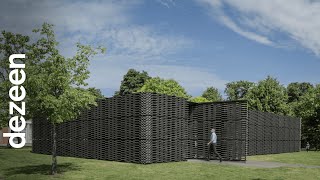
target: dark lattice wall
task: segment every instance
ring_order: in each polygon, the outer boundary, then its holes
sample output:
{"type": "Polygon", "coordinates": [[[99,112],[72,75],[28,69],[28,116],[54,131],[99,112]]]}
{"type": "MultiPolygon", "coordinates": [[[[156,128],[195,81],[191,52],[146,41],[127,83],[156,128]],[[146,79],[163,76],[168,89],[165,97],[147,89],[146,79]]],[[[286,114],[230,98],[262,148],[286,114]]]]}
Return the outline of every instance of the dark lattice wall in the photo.
{"type": "MultiPolygon", "coordinates": [[[[78,119],[57,125],[57,155],[62,156],[68,156],[138,163],[149,163],[183,161],[189,158],[204,158],[207,152],[206,144],[209,140],[211,128],[215,128],[218,138],[217,150],[225,160],[245,160],[247,155],[299,151],[298,145],[300,141],[300,122],[296,119],[272,114],[253,111],[247,111],[247,101],[238,101],[207,103],[191,103],[182,98],[152,93],[139,93],[98,100],[98,106],[82,112],[78,119]],[[268,132],[278,132],[278,136],[268,132]],[[277,122],[278,126],[268,124],[277,122]],[[273,131],[272,127],[279,127],[273,131]],[[273,144],[277,139],[277,146],[273,144]]],[[[52,139],[51,126],[45,119],[41,118],[33,120],[33,153],[51,154],[52,139]]]]}
{"type": "Polygon", "coordinates": [[[247,151],[246,147],[248,117],[247,102],[245,101],[231,101],[229,102],[203,103],[201,104],[192,104],[190,108],[189,129],[189,151],[188,158],[205,158],[208,152],[207,144],[211,135],[210,130],[215,127],[218,139],[217,150],[225,160],[245,160],[247,151]]]}
{"type": "Polygon", "coordinates": [[[270,113],[265,112],[253,111],[249,111],[248,136],[248,155],[252,155],[269,154],[276,153],[293,152],[300,151],[301,137],[300,139],[301,134],[300,119],[291,117],[278,115],[270,113]]]}
{"type": "MultiPolygon", "coordinates": [[[[109,160],[140,163],[149,163],[162,162],[181,161],[185,160],[186,148],[183,139],[187,139],[187,120],[188,115],[187,102],[185,99],[172,96],[161,95],[152,93],[141,93],[122,96],[118,96],[111,98],[99,100],[97,107],[93,107],[89,110],[85,110],[78,119],[60,124],[57,128],[57,137],[58,141],[57,154],[63,156],[69,156],[109,160]]],[[[52,142],[51,134],[51,126],[47,122],[43,120],[34,120],[33,143],[33,152],[38,153],[50,154],[52,142]]]]}

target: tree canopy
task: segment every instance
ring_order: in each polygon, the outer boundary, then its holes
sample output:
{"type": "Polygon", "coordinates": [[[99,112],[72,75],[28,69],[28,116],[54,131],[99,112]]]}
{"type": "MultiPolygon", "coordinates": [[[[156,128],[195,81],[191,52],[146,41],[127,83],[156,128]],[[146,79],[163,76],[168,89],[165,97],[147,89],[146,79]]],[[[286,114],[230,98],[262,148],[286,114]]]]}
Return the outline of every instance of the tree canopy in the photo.
{"type": "Polygon", "coordinates": [[[217,88],[212,87],[208,87],[203,93],[201,96],[207,100],[211,102],[217,101],[221,101],[223,100],[222,96],[218,90],[217,88]]]}
{"type": "Polygon", "coordinates": [[[138,92],[153,92],[163,94],[180,97],[186,98],[190,98],[190,97],[182,86],[176,81],[172,79],[167,79],[169,80],[158,78],[160,77],[156,77],[154,78],[148,79],[142,87],[138,92]]]}
{"type": "Polygon", "coordinates": [[[319,84],[314,88],[309,88],[307,92],[302,96],[301,96],[295,111],[297,116],[301,117],[302,119],[302,139],[309,142],[312,146],[318,148],[316,149],[320,149],[320,84],[319,84]]]}
{"type": "Polygon", "coordinates": [[[89,87],[91,88],[86,89],[93,94],[97,99],[101,99],[105,98],[103,94],[102,95],[101,90],[93,87],[89,87]]]}
{"type": "Polygon", "coordinates": [[[201,96],[196,96],[198,97],[194,97],[189,100],[189,101],[197,103],[210,102],[209,100],[201,96]]]}
{"type": "Polygon", "coordinates": [[[252,82],[246,81],[240,80],[242,81],[236,81],[228,83],[227,82],[225,92],[227,96],[228,101],[229,100],[238,100],[245,99],[245,97],[248,92],[255,84],[252,82]]]}
{"type": "Polygon", "coordinates": [[[290,109],[287,103],[288,98],[285,87],[278,82],[277,79],[273,78],[269,75],[265,80],[259,81],[257,85],[252,87],[248,92],[246,96],[250,108],[266,112],[272,112],[277,114],[281,114],[285,115],[290,114],[290,109]]]}
{"type": "MultiPolygon", "coordinates": [[[[0,37],[0,97],[1,101],[0,106],[0,129],[3,127],[7,127],[8,125],[8,121],[9,113],[8,115],[9,103],[6,103],[10,101],[9,97],[8,92],[11,86],[12,86],[8,79],[9,71],[10,73],[9,65],[9,61],[8,59],[10,55],[15,54],[21,54],[25,52],[30,38],[28,36],[24,36],[20,34],[15,34],[10,32],[2,31],[0,37]]],[[[25,60],[20,60],[20,62],[24,61],[25,60]]],[[[26,118],[28,118],[28,115],[26,115],[26,118]]]]}
{"type": "Polygon", "coordinates": [[[60,54],[58,48],[57,50],[58,43],[55,38],[52,25],[44,23],[41,29],[34,30],[34,32],[40,34],[41,38],[31,45],[27,52],[26,69],[28,76],[26,87],[28,91],[28,102],[32,113],[36,113],[34,116],[42,114],[52,123],[58,123],[74,119],[79,115],[81,109],[95,103],[96,96],[89,90],[81,88],[87,86],[86,79],[89,79],[89,70],[88,72],[89,59],[103,49],[95,49],[89,46],[77,44],[77,52],[72,58],[66,58],[60,54]]]}
{"type": "Polygon", "coordinates": [[[53,153],[51,174],[55,174],[57,165],[56,154],[55,126],[59,123],[75,119],[80,113],[82,109],[96,104],[96,94],[89,90],[84,88],[88,85],[86,81],[89,77],[88,67],[90,58],[100,52],[104,52],[104,49],[100,47],[96,48],[78,43],[76,53],[72,58],[67,58],[61,55],[57,47],[58,46],[53,29],[53,25],[44,22],[41,28],[32,31],[38,35],[34,42],[30,42],[28,36],[24,36],[17,34],[2,32],[2,36],[0,39],[1,63],[1,73],[4,83],[1,83],[1,94],[8,92],[7,69],[9,63],[8,59],[10,54],[25,53],[27,58],[21,60],[25,65],[25,70],[27,77],[24,85],[27,92],[27,96],[25,100],[28,105],[27,112],[34,121],[40,117],[52,123],[53,131],[53,153]]]}
{"type": "Polygon", "coordinates": [[[298,101],[300,97],[304,95],[309,89],[313,88],[313,85],[311,83],[305,82],[300,83],[296,82],[292,83],[290,83],[287,87],[288,101],[289,103],[298,101]]]}
{"type": "Polygon", "coordinates": [[[141,89],[141,88],[147,80],[151,78],[146,71],[144,71],[140,72],[134,69],[129,69],[127,73],[124,76],[122,82],[121,80],[120,90],[115,93],[117,95],[123,95],[136,92],[141,89]]]}

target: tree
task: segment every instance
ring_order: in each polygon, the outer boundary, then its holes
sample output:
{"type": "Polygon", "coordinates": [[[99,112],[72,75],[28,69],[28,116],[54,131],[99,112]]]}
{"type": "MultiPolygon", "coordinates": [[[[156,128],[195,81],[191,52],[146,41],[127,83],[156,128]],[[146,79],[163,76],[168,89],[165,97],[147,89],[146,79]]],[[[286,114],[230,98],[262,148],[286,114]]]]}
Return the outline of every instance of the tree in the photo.
{"type": "Polygon", "coordinates": [[[297,106],[296,112],[297,116],[301,117],[302,119],[302,139],[305,141],[309,141],[312,146],[318,148],[316,149],[320,149],[320,84],[319,84],[314,88],[309,88],[305,94],[298,99],[300,99],[297,106]]]}
{"type": "Polygon", "coordinates": [[[210,102],[209,100],[201,96],[199,96],[197,97],[191,98],[189,101],[197,103],[210,102]]]}
{"type": "Polygon", "coordinates": [[[153,92],[163,94],[180,97],[187,98],[187,99],[190,97],[186,92],[185,90],[179,83],[172,79],[167,80],[159,78],[159,77],[148,79],[142,87],[138,92],[153,92]]]}
{"type": "MultiPolygon", "coordinates": [[[[58,42],[56,41],[53,29],[53,25],[44,23],[40,29],[36,29],[32,32],[39,34],[39,38],[32,43],[27,43],[25,50],[26,58],[23,60],[25,64],[25,71],[27,75],[27,79],[24,85],[27,92],[27,96],[25,100],[28,105],[27,107],[27,111],[31,116],[34,121],[40,117],[43,118],[52,124],[52,137],[53,141],[52,148],[52,163],[51,174],[57,173],[56,137],[56,125],[63,122],[75,119],[83,108],[89,108],[90,105],[96,105],[96,97],[90,90],[82,88],[88,85],[85,80],[89,78],[89,74],[88,67],[90,58],[100,52],[104,51],[102,47],[94,48],[77,43],[77,53],[71,58],[66,58],[60,54],[57,48],[58,42]]],[[[24,42],[14,41],[14,38],[11,38],[13,42],[7,41],[1,44],[11,46],[20,45],[24,42]]],[[[9,54],[12,53],[6,50],[4,50],[9,54]]]]}
{"type": "Polygon", "coordinates": [[[291,109],[295,116],[299,116],[301,109],[299,109],[299,103],[300,99],[309,89],[314,88],[312,84],[307,82],[297,83],[299,82],[293,82],[295,83],[291,83],[287,86],[288,102],[288,103],[291,109]]]}
{"type": "Polygon", "coordinates": [[[305,94],[309,89],[313,88],[313,85],[311,83],[307,82],[297,83],[299,82],[293,82],[295,83],[290,83],[287,87],[288,101],[289,103],[294,102],[300,101],[299,100],[299,98],[305,94]]]}
{"type": "Polygon", "coordinates": [[[281,114],[285,115],[290,114],[290,109],[287,103],[288,96],[287,96],[285,87],[279,83],[276,79],[269,76],[264,80],[260,81],[259,81],[257,85],[252,87],[248,92],[246,96],[245,96],[248,101],[249,107],[252,109],[258,110],[266,112],[272,112],[277,114],[281,114]]]}
{"type": "Polygon", "coordinates": [[[226,85],[225,93],[227,94],[228,98],[228,100],[238,100],[245,99],[245,97],[248,92],[254,85],[254,83],[252,82],[246,81],[240,80],[242,81],[236,81],[228,83],[226,85]]]}
{"type": "Polygon", "coordinates": [[[20,34],[14,34],[10,32],[3,31],[1,32],[0,41],[0,97],[1,101],[0,106],[0,129],[3,127],[7,127],[8,125],[8,121],[9,113],[8,115],[9,103],[6,103],[10,101],[9,97],[8,92],[11,86],[11,84],[8,79],[9,71],[10,71],[9,67],[9,63],[8,59],[10,55],[15,54],[20,54],[25,52],[29,41],[29,37],[28,36],[24,36],[20,34]]]}
{"type": "Polygon", "coordinates": [[[91,87],[87,89],[88,91],[92,93],[96,98],[97,96],[97,99],[101,99],[105,98],[103,94],[102,94],[100,89],[96,89],[96,88],[91,87]]]}
{"type": "Polygon", "coordinates": [[[221,101],[223,100],[222,97],[217,88],[211,87],[209,87],[203,92],[202,97],[206,99],[207,99],[207,100],[212,102],[217,101],[221,101]]]}
{"type": "Polygon", "coordinates": [[[117,95],[125,95],[125,94],[137,92],[144,84],[147,80],[151,78],[152,77],[149,77],[148,73],[144,71],[140,72],[135,70],[136,69],[129,69],[127,73],[124,76],[122,82],[121,80],[120,90],[115,93],[117,95]]]}

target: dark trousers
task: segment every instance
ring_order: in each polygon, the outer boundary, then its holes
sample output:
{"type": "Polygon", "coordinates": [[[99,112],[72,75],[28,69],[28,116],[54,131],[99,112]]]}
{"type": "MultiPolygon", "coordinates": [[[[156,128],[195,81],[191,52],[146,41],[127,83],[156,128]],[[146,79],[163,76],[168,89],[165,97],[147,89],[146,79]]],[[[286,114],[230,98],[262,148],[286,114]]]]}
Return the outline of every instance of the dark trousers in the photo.
{"type": "Polygon", "coordinates": [[[216,148],[216,144],[214,143],[210,143],[208,149],[208,154],[207,158],[209,161],[212,153],[212,152],[217,156],[218,156],[220,160],[222,159],[220,155],[217,151],[216,148]]]}

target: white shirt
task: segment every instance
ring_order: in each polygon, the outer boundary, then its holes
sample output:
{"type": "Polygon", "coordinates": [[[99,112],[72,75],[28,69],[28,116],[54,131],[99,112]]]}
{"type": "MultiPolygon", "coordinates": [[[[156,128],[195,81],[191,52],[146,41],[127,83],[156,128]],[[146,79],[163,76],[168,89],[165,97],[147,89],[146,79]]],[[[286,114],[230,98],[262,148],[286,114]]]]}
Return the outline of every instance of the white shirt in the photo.
{"type": "Polygon", "coordinates": [[[211,142],[213,143],[217,143],[217,135],[214,133],[212,133],[211,136],[211,142]]]}

